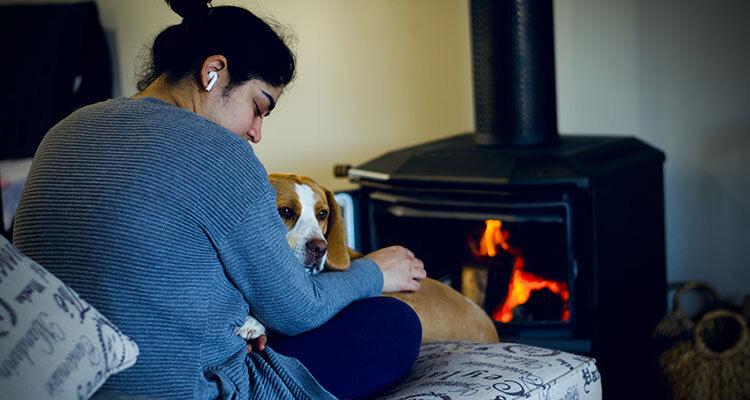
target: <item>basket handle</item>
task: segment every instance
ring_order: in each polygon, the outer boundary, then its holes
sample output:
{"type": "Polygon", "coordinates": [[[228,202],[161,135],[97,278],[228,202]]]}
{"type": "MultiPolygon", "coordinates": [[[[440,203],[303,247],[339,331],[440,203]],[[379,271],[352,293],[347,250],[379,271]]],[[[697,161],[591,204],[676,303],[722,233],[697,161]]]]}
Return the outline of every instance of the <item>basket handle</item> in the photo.
{"type": "Polygon", "coordinates": [[[726,309],[718,309],[705,314],[695,326],[694,337],[697,350],[706,355],[722,357],[730,357],[742,349],[748,339],[748,330],[747,325],[744,319],[740,314],[726,309]],[[721,352],[715,352],[708,347],[701,333],[713,320],[722,318],[732,318],[737,322],[740,328],[740,334],[733,346],[721,352]]]}
{"type": "Polygon", "coordinates": [[[681,286],[679,290],[675,294],[673,300],[673,310],[682,310],[680,302],[680,298],[686,293],[695,290],[699,289],[703,289],[710,294],[716,304],[718,304],[720,300],[720,296],[717,290],[712,286],[706,283],[698,281],[691,281],[681,286]]]}

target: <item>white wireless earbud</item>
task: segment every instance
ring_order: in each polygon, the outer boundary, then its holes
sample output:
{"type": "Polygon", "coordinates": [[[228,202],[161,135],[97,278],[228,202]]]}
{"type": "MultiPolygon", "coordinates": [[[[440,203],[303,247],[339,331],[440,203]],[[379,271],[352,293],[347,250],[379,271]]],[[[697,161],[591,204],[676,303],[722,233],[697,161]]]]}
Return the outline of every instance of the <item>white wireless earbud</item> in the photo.
{"type": "Polygon", "coordinates": [[[218,76],[217,72],[213,71],[209,71],[208,76],[209,74],[209,80],[208,84],[205,89],[206,91],[210,91],[216,82],[218,78],[218,76]]]}

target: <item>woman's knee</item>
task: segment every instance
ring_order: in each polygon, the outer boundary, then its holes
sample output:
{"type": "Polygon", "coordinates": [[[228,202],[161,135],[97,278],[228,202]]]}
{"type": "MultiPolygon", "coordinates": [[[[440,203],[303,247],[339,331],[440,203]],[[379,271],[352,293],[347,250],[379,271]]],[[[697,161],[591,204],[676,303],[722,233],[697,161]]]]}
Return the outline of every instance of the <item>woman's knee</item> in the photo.
{"type": "MultiPolygon", "coordinates": [[[[356,357],[361,358],[360,379],[355,378],[350,380],[357,383],[353,394],[360,390],[364,390],[360,394],[375,392],[396,382],[403,376],[409,372],[418,355],[421,346],[422,332],[421,324],[417,315],[412,308],[402,301],[388,297],[376,297],[352,303],[355,309],[350,310],[358,315],[365,323],[359,327],[352,337],[357,336],[361,339],[354,347],[358,349],[354,353],[361,353],[356,357]],[[367,385],[363,385],[363,381],[369,381],[372,386],[365,389],[367,385]]],[[[352,395],[351,398],[358,398],[358,395],[352,395]]]]}
{"type": "Polygon", "coordinates": [[[413,343],[418,346],[421,341],[422,328],[418,316],[410,306],[397,299],[383,296],[360,300],[352,303],[340,312],[331,322],[338,326],[345,326],[353,335],[358,336],[362,335],[371,337],[397,339],[403,343],[413,343]]]}
{"type": "Polygon", "coordinates": [[[324,387],[338,397],[347,398],[359,398],[376,392],[394,383],[409,371],[418,354],[421,343],[421,325],[415,312],[406,304],[397,299],[386,297],[376,297],[357,301],[346,307],[323,326],[295,337],[277,338],[270,342],[279,353],[298,358],[324,387]]]}
{"type": "Polygon", "coordinates": [[[365,312],[375,318],[379,319],[383,326],[383,335],[395,335],[407,342],[411,342],[417,344],[421,343],[422,329],[418,316],[410,306],[402,301],[394,298],[382,296],[363,300],[368,308],[365,312]]]}
{"type": "Polygon", "coordinates": [[[403,374],[407,372],[416,358],[420,349],[422,337],[422,328],[418,317],[414,310],[407,304],[397,299],[388,297],[377,297],[360,301],[352,304],[358,309],[352,310],[366,321],[365,325],[361,327],[364,332],[359,332],[363,337],[367,337],[369,343],[375,343],[379,344],[380,349],[373,348],[372,351],[380,354],[374,358],[378,358],[385,363],[396,363],[390,367],[397,371],[401,366],[403,374]]]}

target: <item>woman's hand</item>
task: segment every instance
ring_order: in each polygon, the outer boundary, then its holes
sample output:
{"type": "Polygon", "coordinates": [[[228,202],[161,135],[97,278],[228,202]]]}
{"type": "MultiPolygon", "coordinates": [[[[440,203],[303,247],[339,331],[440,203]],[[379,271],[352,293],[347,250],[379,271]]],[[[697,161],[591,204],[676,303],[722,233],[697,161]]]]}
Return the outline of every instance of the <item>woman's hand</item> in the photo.
{"type": "Polygon", "coordinates": [[[423,262],[417,258],[411,251],[401,246],[387,247],[364,256],[374,261],[381,269],[383,276],[383,293],[406,291],[417,291],[420,287],[419,281],[426,277],[426,273],[423,262]]]}
{"type": "Polygon", "coordinates": [[[247,340],[247,354],[249,354],[256,350],[259,352],[265,351],[265,346],[267,342],[267,338],[266,334],[263,334],[258,337],[254,339],[247,340]]]}

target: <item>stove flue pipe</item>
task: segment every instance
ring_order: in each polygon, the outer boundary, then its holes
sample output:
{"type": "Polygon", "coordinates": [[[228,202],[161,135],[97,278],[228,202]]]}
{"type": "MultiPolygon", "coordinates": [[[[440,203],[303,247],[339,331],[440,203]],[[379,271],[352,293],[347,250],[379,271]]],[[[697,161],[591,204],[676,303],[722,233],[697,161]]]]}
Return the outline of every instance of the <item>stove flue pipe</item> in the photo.
{"type": "Polygon", "coordinates": [[[557,145],[558,139],[556,105],[553,11],[552,0],[471,0],[471,18],[476,131],[475,144],[482,146],[525,147],[557,145]]]}

